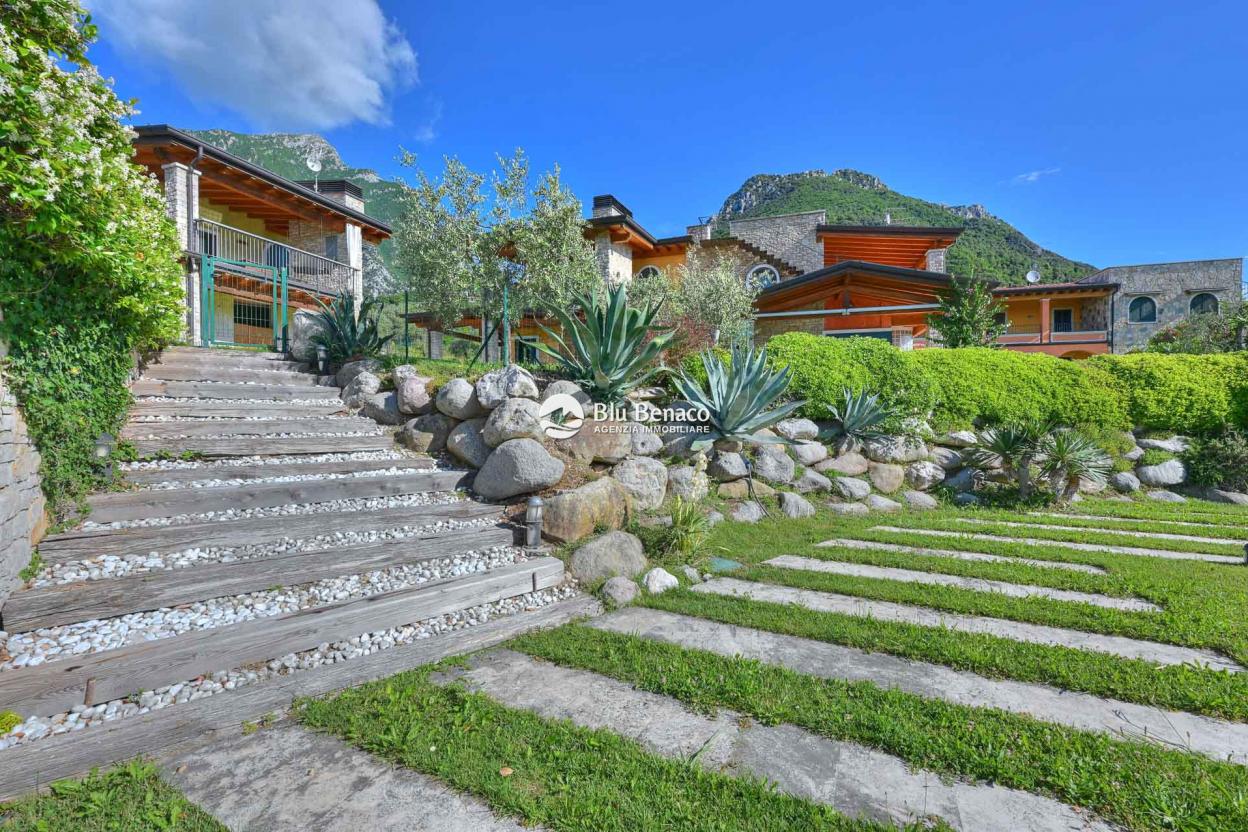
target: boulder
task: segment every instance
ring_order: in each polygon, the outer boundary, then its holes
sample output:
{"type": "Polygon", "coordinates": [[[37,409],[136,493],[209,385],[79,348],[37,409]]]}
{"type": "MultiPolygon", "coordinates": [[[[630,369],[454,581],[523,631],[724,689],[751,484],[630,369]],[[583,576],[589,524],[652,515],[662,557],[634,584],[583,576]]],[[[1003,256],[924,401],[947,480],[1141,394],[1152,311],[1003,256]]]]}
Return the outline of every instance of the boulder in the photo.
{"type": "Polygon", "coordinates": [[[415,365],[405,364],[394,367],[391,371],[391,377],[396,389],[405,381],[410,378],[423,378],[427,381],[433,380],[422,375],[415,365]]]}
{"type": "Polygon", "coordinates": [[[440,413],[431,413],[409,420],[399,432],[398,441],[405,446],[414,451],[428,453],[439,453],[445,450],[447,438],[457,423],[451,418],[440,413]]]}
{"type": "Polygon", "coordinates": [[[507,440],[526,437],[540,440],[544,436],[540,418],[539,404],[535,400],[527,398],[508,398],[492,410],[485,421],[482,434],[485,444],[492,448],[507,440]]]}
{"type": "Polygon", "coordinates": [[[734,453],[742,453],[744,449],[744,443],[738,440],[720,439],[714,442],[712,446],[715,452],[734,453]]]}
{"type": "Polygon", "coordinates": [[[484,411],[477,399],[474,387],[466,379],[456,378],[450,380],[439,389],[435,401],[437,410],[453,418],[461,420],[471,419],[483,415],[484,411]]]}
{"type": "Polygon", "coordinates": [[[717,451],[706,472],[718,482],[730,482],[746,476],[748,471],[744,457],[738,452],[717,451]]]}
{"type": "Polygon", "coordinates": [[[934,509],[939,507],[939,502],[931,496],[921,491],[911,490],[907,490],[902,493],[902,498],[909,507],[916,509],[927,510],[934,509]]]}
{"type": "Polygon", "coordinates": [[[575,578],[583,583],[589,583],[617,576],[631,578],[641,573],[646,567],[646,559],[641,541],[634,535],[620,531],[610,531],[587,542],[575,551],[570,562],[570,571],[575,578]]]}
{"type": "Polygon", "coordinates": [[[570,395],[584,406],[591,404],[591,398],[578,384],[571,380],[559,379],[550,383],[542,393],[540,401],[544,402],[556,394],[570,395]]]}
{"type": "Polygon", "coordinates": [[[556,446],[572,457],[581,461],[614,464],[629,456],[632,448],[632,437],[631,432],[636,423],[617,421],[596,421],[586,418],[576,434],[565,439],[556,440],[556,446]]]}
{"type": "Polygon", "coordinates": [[[955,473],[947,475],[943,483],[946,487],[956,492],[969,492],[973,490],[975,485],[976,470],[969,468],[963,468],[955,473]]]}
{"type": "Polygon", "coordinates": [[[713,527],[724,521],[724,516],[720,511],[712,510],[706,514],[706,520],[709,527],[713,527]]]}
{"type": "Polygon", "coordinates": [[[449,454],[461,462],[474,468],[482,468],[491,452],[491,447],[484,441],[483,434],[486,419],[479,417],[458,424],[449,434],[446,441],[446,449],[449,454]]]}
{"type": "Polygon", "coordinates": [[[954,495],[953,500],[954,504],[961,507],[975,505],[979,503],[979,498],[971,492],[960,492],[954,495]]]}
{"type": "Polygon", "coordinates": [[[867,473],[869,466],[869,461],[859,453],[851,451],[814,465],[816,471],[823,473],[831,471],[842,475],[855,476],[867,473]]]}
{"type": "Polygon", "coordinates": [[[640,591],[638,586],[634,581],[622,576],[615,576],[608,579],[603,586],[602,593],[604,598],[611,606],[616,608],[626,606],[636,598],[640,591]]]}
{"type": "Polygon", "coordinates": [[[1146,450],[1153,449],[1178,454],[1188,450],[1191,441],[1186,437],[1176,435],[1165,439],[1147,438],[1141,438],[1137,440],[1138,446],[1146,450]]]}
{"type": "Polygon", "coordinates": [[[872,462],[869,467],[868,475],[875,488],[884,493],[892,493],[900,489],[905,479],[906,470],[900,465],[872,462]]]}
{"type": "Polygon", "coordinates": [[[1178,503],[1182,503],[1186,502],[1186,498],[1178,494],[1168,490],[1159,489],[1146,492],[1146,496],[1154,500],[1165,502],[1178,503]]]}
{"type": "Polygon", "coordinates": [[[1137,446],[1133,448],[1122,456],[1124,459],[1131,462],[1135,462],[1143,456],[1146,450],[1137,446]]]}
{"type": "Polygon", "coordinates": [[[562,478],[565,466],[562,461],[554,457],[538,442],[532,439],[522,438],[504,442],[490,454],[476,476],[473,487],[476,492],[487,499],[504,499],[538,491],[556,484],[562,478]]]}
{"type": "Polygon", "coordinates": [[[1096,494],[1105,491],[1109,486],[1108,482],[1104,480],[1099,481],[1081,477],[1076,487],[1079,493],[1090,494],[1096,494]]]}
{"type": "Polygon", "coordinates": [[[807,469],[793,484],[794,489],[800,493],[808,493],[816,491],[829,491],[832,487],[831,479],[812,470],[807,469]]]}
{"type": "Polygon", "coordinates": [[[517,365],[513,364],[484,374],[476,383],[475,388],[476,397],[481,407],[492,410],[508,398],[524,398],[537,400],[539,393],[537,383],[529,371],[517,365]]]}
{"type": "Polygon", "coordinates": [[[560,493],[546,500],[543,521],[543,536],[557,542],[572,542],[587,536],[597,528],[617,529],[623,526],[626,520],[629,501],[629,495],[618,482],[609,477],[603,477],[570,490],[560,493]]]}
{"type": "Polygon", "coordinates": [[[754,501],[747,501],[739,504],[730,512],[730,517],[734,522],[749,523],[756,523],[763,519],[765,516],[762,506],[758,503],[754,501]]]}
{"type": "Polygon", "coordinates": [[[924,441],[920,438],[908,435],[897,436],[883,436],[870,438],[863,443],[864,454],[869,459],[878,463],[902,463],[918,461],[928,457],[928,450],[924,441]]]}
{"type": "Polygon", "coordinates": [[[826,506],[828,510],[835,514],[847,516],[859,516],[869,514],[869,510],[865,504],[856,502],[849,503],[830,503],[826,506]]]}
{"type": "Polygon", "coordinates": [[[897,502],[881,495],[873,494],[868,496],[864,503],[871,510],[883,512],[895,512],[901,510],[902,506],[897,502]]]}
{"type": "Polygon", "coordinates": [[[822,444],[816,441],[803,440],[798,442],[792,447],[793,453],[799,463],[805,466],[809,467],[825,460],[828,456],[828,449],[822,444]]]}
{"type": "Polygon", "coordinates": [[[659,435],[649,427],[641,424],[635,424],[631,437],[631,454],[638,456],[653,456],[663,449],[663,442],[659,435]]]}
{"type": "Polygon", "coordinates": [[[324,327],[316,313],[303,310],[297,310],[290,319],[289,330],[289,344],[288,349],[293,359],[302,362],[315,362],[317,357],[316,346],[312,341],[312,337],[324,331],[324,327]]]}
{"type": "Polygon", "coordinates": [[[947,447],[935,446],[929,455],[929,459],[946,471],[953,471],[963,467],[963,455],[958,451],[947,447]]]}
{"type": "Polygon", "coordinates": [[[1136,475],[1142,484],[1148,486],[1165,486],[1182,484],[1187,479],[1187,472],[1184,463],[1178,459],[1173,459],[1154,465],[1143,465],[1136,468],[1136,475]]]}
{"type": "Polygon", "coordinates": [[[403,424],[406,418],[399,410],[397,395],[391,391],[387,393],[375,393],[364,398],[361,409],[363,415],[382,425],[398,425],[403,424]]]}
{"type": "Polygon", "coordinates": [[[936,444],[948,447],[959,448],[971,447],[976,444],[978,440],[976,434],[972,431],[966,430],[945,433],[936,439],[936,444]]]}
{"type": "Polygon", "coordinates": [[[774,432],[780,436],[793,441],[802,440],[813,440],[819,435],[819,429],[815,422],[804,418],[789,418],[776,423],[773,428],[774,432]]]}
{"type": "Polygon", "coordinates": [[[422,415],[431,412],[434,408],[433,399],[428,390],[428,384],[432,379],[417,375],[409,375],[400,380],[396,380],[396,393],[398,397],[398,405],[401,412],[407,415],[422,415]]]}
{"type": "Polygon", "coordinates": [[[1210,501],[1244,506],[1248,506],[1248,494],[1221,489],[1211,488],[1203,488],[1199,494],[1202,498],[1210,501]]]}
{"type": "Polygon", "coordinates": [[[656,595],[679,587],[678,579],[661,567],[654,567],[644,575],[642,582],[647,592],[656,595]]]}
{"type": "Polygon", "coordinates": [[[688,565],[686,565],[681,568],[682,573],[690,584],[694,584],[702,582],[702,576],[697,569],[688,565]]]}
{"type": "Polygon", "coordinates": [[[796,493],[788,492],[780,492],[778,499],[781,511],[790,518],[795,519],[814,516],[815,508],[804,498],[796,493]]]}
{"type": "Polygon", "coordinates": [[[362,372],[366,371],[378,375],[383,371],[384,365],[380,360],[370,358],[344,363],[335,376],[335,382],[337,386],[344,388],[362,372]]]}
{"type": "Polygon", "coordinates": [[[753,471],[755,476],[764,480],[775,483],[789,483],[794,479],[796,469],[794,461],[781,449],[774,445],[762,445],[753,463],[753,471]]]}
{"type": "Polygon", "coordinates": [[[343,389],[341,393],[342,400],[348,407],[357,409],[363,406],[367,398],[378,393],[381,387],[381,379],[376,375],[367,371],[361,371],[343,389]]]}
{"type": "Polygon", "coordinates": [[[646,457],[629,457],[612,468],[611,477],[618,481],[629,494],[637,508],[644,510],[652,510],[657,508],[663,503],[666,493],[668,476],[666,467],[658,460],[646,457]]]}
{"type": "Polygon", "coordinates": [[[871,492],[871,486],[863,480],[850,477],[837,477],[831,479],[830,492],[848,501],[860,501],[866,498],[871,492]]]}
{"type": "Polygon", "coordinates": [[[1110,478],[1110,485],[1116,490],[1123,493],[1131,493],[1139,490],[1141,486],[1141,482],[1135,475],[1130,472],[1119,472],[1114,474],[1110,478]]]}
{"type": "Polygon", "coordinates": [[[694,502],[699,501],[706,497],[709,492],[709,479],[705,472],[694,466],[683,465],[671,467],[668,471],[668,477],[667,488],[669,493],[686,501],[694,502]]]}
{"type": "Polygon", "coordinates": [[[905,470],[905,479],[915,490],[926,491],[945,480],[945,469],[933,461],[922,460],[910,464],[905,470]]]}
{"type": "MultiPolygon", "coordinates": [[[[721,484],[717,490],[718,496],[725,499],[742,500],[749,499],[748,480],[742,479],[721,484]]],[[[777,492],[763,481],[755,480],[753,486],[755,496],[763,497],[772,496],[777,492]]]]}

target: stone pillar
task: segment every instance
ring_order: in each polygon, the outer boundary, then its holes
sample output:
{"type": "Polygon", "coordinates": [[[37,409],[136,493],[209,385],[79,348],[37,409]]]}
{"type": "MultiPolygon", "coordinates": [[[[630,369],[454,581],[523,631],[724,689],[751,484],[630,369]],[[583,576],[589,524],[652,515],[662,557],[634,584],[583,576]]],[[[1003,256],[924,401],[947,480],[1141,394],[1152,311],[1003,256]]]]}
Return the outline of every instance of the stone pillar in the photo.
{"type": "Polygon", "coordinates": [[[609,231],[598,235],[595,239],[595,250],[599,273],[607,285],[611,287],[617,286],[632,279],[632,250],[625,244],[611,242],[609,231]]]}
{"type": "Polygon", "coordinates": [[[1040,301],[1040,337],[1041,343],[1045,344],[1050,343],[1051,335],[1051,319],[1050,298],[1042,298],[1040,301]]]}
{"type": "Polygon", "coordinates": [[[4,378],[0,375],[0,607],[12,591],[21,584],[17,574],[29,564],[33,548],[47,531],[48,523],[39,473],[40,455],[29,435],[15,398],[7,388],[4,378]]]}
{"type": "Polygon", "coordinates": [[[443,332],[430,329],[426,331],[426,357],[430,359],[443,359],[443,332]]]}
{"type": "MultiPolygon", "coordinates": [[[[199,247],[196,233],[195,222],[199,217],[199,190],[200,172],[184,164],[175,162],[162,165],[164,187],[168,214],[175,224],[181,247],[188,252],[197,252],[199,247]]],[[[185,338],[189,343],[201,344],[199,323],[200,315],[200,271],[194,258],[190,258],[184,288],[185,338]]]]}
{"type": "MultiPolygon", "coordinates": [[[[355,306],[357,313],[363,302],[363,242],[361,226],[351,223],[346,223],[344,236],[346,244],[345,261],[351,268],[351,280],[350,291],[355,301],[355,306]]],[[[340,252],[340,257],[345,253],[340,252]]]]}
{"type": "Polygon", "coordinates": [[[946,258],[947,249],[941,248],[929,249],[926,254],[926,271],[947,273],[946,258]]]}

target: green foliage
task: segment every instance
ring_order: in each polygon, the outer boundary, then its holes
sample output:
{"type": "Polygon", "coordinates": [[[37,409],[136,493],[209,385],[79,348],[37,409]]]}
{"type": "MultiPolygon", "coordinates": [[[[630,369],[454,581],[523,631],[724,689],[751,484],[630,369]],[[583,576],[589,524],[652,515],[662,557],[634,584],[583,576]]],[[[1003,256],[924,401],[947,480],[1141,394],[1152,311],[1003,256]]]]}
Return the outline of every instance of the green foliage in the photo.
{"type": "Polygon", "coordinates": [[[561,334],[542,327],[557,345],[557,350],[541,343],[534,345],[541,351],[555,358],[573,380],[582,386],[594,401],[619,404],[625,401],[629,392],[652,378],[661,368],[654,365],[673,332],[658,332],[654,322],[660,308],[651,305],[643,309],[629,305],[626,283],[609,290],[605,304],[600,293],[578,297],[575,301],[584,313],[584,320],[574,313],[559,309],[552,310],[562,325],[561,334]]]}
{"type": "Polygon", "coordinates": [[[1248,431],[1228,429],[1218,434],[1203,438],[1197,438],[1183,455],[1190,482],[1210,487],[1242,492],[1248,491],[1248,431]]]}
{"type": "Polygon", "coordinates": [[[858,443],[880,436],[884,425],[890,421],[891,415],[889,408],[881,402],[879,395],[866,390],[854,391],[845,387],[842,402],[829,406],[828,410],[836,422],[840,435],[858,443]]]}
{"type": "Polygon", "coordinates": [[[1077,494],[1081,481],[1097,485],[1105,485],[1112,470],[1112,461],[1093,441],[1075,430],[1060,429],[1051,432],[1040,439],[1036,446],[1042,474],[1048,477],[1055,494],[1062,503],[1068,502],[1077,494]]]}
{"type": "Polygon", "coordinates": [[[693,449],[703,448],[720,439],[759,443],[756,433],[781,421],[806,403],[799,400],[775,406],[790,385],[790,372],[787,368],[776,370],[769,368],[767,349],[756,351],[753,347],[733,346],[731,363],[727,364],[711,351],[703,352],[702,359],[707,378],[705,390],[702,385],[683,375],[675,382],[678,392],[686,401],[709,412],[712,436],[700,439],[693,443],[693,449]]]}
{"type": "Polygon", "coordinates": [[[974,347],[992,347],[1007,328],[1005,320],[1005,306],[994,298],[988,285],[982,281],[965,278],[954,278],[952,292],[940,299],[938,312],[928,316],[927,321],[940,343],[947,348],[974,347]]]}
{"type": "Polygon", "coordinates": [[[94,441],[102,432],[117,433],[130,401],[126,385],[133,351],[152,349],[177,337],[180,326],[180,248],[157,184],[131,162],[130,132],[120,121],[131,113],[84,57],[95,31],[76,2],[16,0],[5,4],[0,43],[0,181],[0,340],[9,343],[7,372],[43,461],[43,488],[53,512],[59,514],[100,480],[102,471],[94,459],[94,441]]]}
{"type": "Polygon", "coordinates": [[[687,563],[692,561],[703,551],[708,531],[710,527],[706,517],[696,502],[686,501],[677,495],[672,502],[670,509],[671,524],[669,528],[670,534],[668,552],[687,563]]]}
{"type": "Polygon", "coordinates": [[[1236,301],[1222,304],[1218,312],[1189,315],[1178,322],[1160,331],[1149,340],[1146,350],[1150,352],[1173,354],[1203,354],[1231,352],[1248,348],[1248,302],[1236,301]]]}
{"type": "Polygon", "coordinates": [[[21,716],[13,711],[6,710],[0,712],[0,735],[6,734],[18,725],[22,723],[23,720],[21,716]]]}
{"type": "Polygon", "coordinates": [[[375,299],[365,300],[356,314],[354,297],[348,293],[336,298],[328,305],[316,299],[321,308],[313,317],[320,324],[311,339],[314,344],[325,348],[332,363],[339,364],[360,359],[377,357],[388,342],[394,338],[393,334],[383,336],[379,334],[378,323],[381,302],[375,299]]]}
{"type": "Polygon", "coordinates": [[[1136,462],[1140,465],[1150,466],[1162,464],[1176,458],[1175,454],[1162,450],[1154,448],[1144,449],[1144,452],[1136,462]]]}
{"type": "Polygon", "coordinates": [[[868,338],[827,338],[805,333],[787,333],[768,340],[767,348],[772,366],[788,368],[792,375],[791,394],[806,401],[801,414],[813,419],[825,419],[829,408],[841,404],[846,388],[856,393],[868,390],[878,393],[893,414],[888,429],[899,427],[895,422],[906,417],[926,418],[937,402],[937,388],[923,371],[909,363],[907,354],[878,339],[868,338]]]}
{"type": "Polygon", "coordinates": [[[939,402],[935,409],[933,424],[938,430],[970,427],[977,420],[989,424],[1014,424],[1028,421],[1082,426],[1090,425],[1108,429],[1125,429],[1132,426],[1112,379],[1101,367],[1084,362],[1065,361],[1048,355],[982,348],[928,349],[904,354],[904,361],[928,378],[938,391],[939,402]]]}
{"type": "Polygon", "coordinates": [[[1229,424],[1248,428],[1248,353],[1209,355],[1169,355],[1149,353],[1117,356],[1097,356],[1087,361],[1090,365],[1107,371],[1114,380],[1132,422],[1139,427],[1174,431],[1185,434],[1214,432],[1229,424]]]}

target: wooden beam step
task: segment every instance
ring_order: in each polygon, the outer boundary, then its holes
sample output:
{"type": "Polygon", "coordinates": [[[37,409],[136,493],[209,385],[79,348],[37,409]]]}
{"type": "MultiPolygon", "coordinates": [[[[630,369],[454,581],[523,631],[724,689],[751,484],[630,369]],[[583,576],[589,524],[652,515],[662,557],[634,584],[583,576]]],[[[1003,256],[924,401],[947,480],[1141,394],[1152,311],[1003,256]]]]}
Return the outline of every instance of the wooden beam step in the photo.
{"type": "Polygon", "coordinates": [[[143,371],[142,378],[150,380],[183,381],[236,382],[258,382],[268,384],[304,386],[313,387],[318,386],[316,375],[298,372],[264,369],[244,369],[229,367],[222,367],[207,363],[190,366],[183,366],[160,364],[150,365],[143,371]]]}
{"type": "Polygon", "coordinates": [[[162,482],[191,482],[216,479],[227,480],[251,480],[296,475],[342,474],[383,470],[394,468],[404,472],[433,469],[434,461],[426,456],[385,460],[345,460],[341,461],[244,465],[228,465],[179,469],[159,469],[126,471],[123,476],[127,482],[138,485],[162,482]]]}
{"type": "Polygon", "coordinates": [[[343,511],[296,515],[282,515],[227,521],[215,521],[164,526],[69,532],[45,538],[39,545],[39,553],[44,563],[58,563],[108,555],[140,555],[173,552],[195,547],[219,547],[269,543],[286,539],[299,540],[340,533],[344,534],[425,525],[445,520],[470,520],[501,516],[502,507],[467,500],[452,503],[391,508],[374,511],[343,511]]]}
{"type": "Polygon", "coordinates": [[[221,439],[203,438],[174,438],[132,441],[140,458],[154,456],[162,452],[177,454],[189,451],[211,458],[265,455],[290,455],[381,450],[394,450],[394,435],[388,431],[376,436],[320,436],[289,438],[265,437],[234,437],[221,439]]]}
{"type": "Polygon", "coordinates": [[[513,529],[501,526],[433,532],[409,538],[302,553],[284,554],[236,562],[201,565],[22,590],[12,593],[0,613],[5,630],[12,633],[128,614],[268,589],[275,586],[292,586],[340,576],[355,575],[400,565],[457,555],[463,552],[513,544],[513,529]]]}
{"type": "Polygon", "coordinates": [[[11,710],[20,714],[48,716],[85,702],[102,702],[204,675],[270,659],[364,633],[396,627],[467,608],[555,586],[564,580],[564,563],[555,557],[543,557],[489,571],[300,611],[167,638],[136,643],[113,650],[57,660],[37,666],[0,671],[0,710],[11,710]]]}
{"type": "Polygon", "coordinates": [[[271,370],[308,373],[313,371],[313,364],[279,358],[221,355],[203,349],[200,355],[181,353],[164,353],[146,365],[148,367],[190,367],[213,366],[224,368],[263,370],[271,370]]]}
{"type": "Polygon", "coordinates": [[[93,522],[103,523],[204,512],[269,507],[300,503],[318,503],[332,500],[383,497],[430,492],[444,492],[466,487],[472,483],[472,473],[462,471],[415,471],[407,474],[361,478],[346,478],[320,481],[312,480],[251,485],[152,490],[95,494],[88,498],[93,522]]]}
{"type": "Polygon", "coordinates": [[[337,387],[257,384],[223,383],[187,381],[168,381],[141,379],[131,383],[131,392],[136,396],[166,396],[170,397],[226,400],[255,399],[276,400],[337,398],[340,392],[337,387]]]}
{"type": "Polygon", "coordinates": [[[570,621],[600,613],[600,605],[590,596],[580,596],[533,611],[496,619],[483,624],[344,661],[283,676],[148,713],[92,726],[85,730],[58,735],[4,751],[5,766],[0,766],[0,800],[10,800],[59,780],[140,756],[153,757],[166,748],[202,738],[216,731],[235,736],[246,722],[286,710],[295,699],[320,696],[460,655],[492,647],[534,629],[560,626],[570,621]]]}
{"type": "Polygon", "coordinates": [[[285,360],[289,358],[285,353],[269,351],[245,349],[211,348],[188,346],[171,346],[164,349],[161,353],[162,359],[166,357],[180,357],[249,360],[285,360]]]}
{"type": "Polygon", "coordinates": [[[121,439],[132,440],[140,437],[151,438],[226,436],[264,436],[286,433],[335,433],[372,431],[377,429],[377,423],[369,418],[344,416],[332,418],[249,420],[192,420],[176,421],[128,422],[121,431],[121,439]]]}
{"type": "Polygon", "coordinates": [[[349,412],[345,404],[323,405],[277,402],[231,402],[227,400],[205,400],[193,402],[166,402],[137,399],[130,409],[130,416],[164,416],[190,418],[244,419],[262,417],[307,417],[341,415],[349,412]]]}

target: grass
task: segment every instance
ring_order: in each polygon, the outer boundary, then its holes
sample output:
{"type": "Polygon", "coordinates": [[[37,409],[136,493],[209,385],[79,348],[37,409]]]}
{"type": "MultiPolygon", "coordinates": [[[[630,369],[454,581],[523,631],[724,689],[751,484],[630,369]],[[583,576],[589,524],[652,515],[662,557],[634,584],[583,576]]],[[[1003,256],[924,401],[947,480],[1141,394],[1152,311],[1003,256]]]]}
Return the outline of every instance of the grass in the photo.
{"type": "Polygon", "coordinates": [[[64,780],[51,783],[47,793],[30,796],[14,802],[0,805],[0,830],[7,832],[226,832],[225,827],[205,812],[189,802],[161,779],[152,765],[137,761],[102,772],[94,772],[81,780],[64,780]]]}
{"type": "Polygon", "coordinates": [[[571,624],[557,630],[521,636],[512,646],[533,656],[607,675],[653,692],[671,696],[702,712],[725,707],[768,724],[790,723],[835,740],[853,741],[897,756],[911,764],[951,776],[971,778],[1051,796],[1072,805],[1090,808],[1133,830],[1222,830],[1248,828],[1248,768],[1144,743],[1125,742],[1000,711],[956,705],[866,683],[819,679],[746,659],[727,657],[571,624]]]}
{"type": "Polygon", "coordinates": [[[300,703],[297,717],[307,726],[326,731],[397,764],[428,774],[486,801],[495,811],[560,832],[608,832],[612,830],[703,830],[721,832],[740,830],[893,830],[891,826],[849,819],[826,807],[781,794],[761,782],[705,771],[694,761],[668,759],[651,754],[635,742],[606,731],[583,728],[511,708],[456,686],[439,686],[429,680],[429,667],[345,691],[335,697],[300,703]]]}

